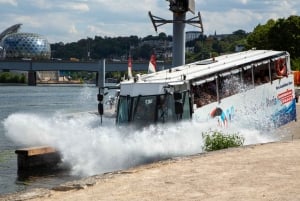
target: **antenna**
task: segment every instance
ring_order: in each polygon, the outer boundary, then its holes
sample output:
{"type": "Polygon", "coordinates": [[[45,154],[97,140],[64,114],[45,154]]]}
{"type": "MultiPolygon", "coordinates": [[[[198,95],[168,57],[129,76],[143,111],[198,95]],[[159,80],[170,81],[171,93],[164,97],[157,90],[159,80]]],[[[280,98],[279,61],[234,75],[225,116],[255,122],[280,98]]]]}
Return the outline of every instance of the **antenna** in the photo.
{"type": "Polygon", "coordinates": [[[149,12],[149,16],[156,32],[158,27],[168,23],[173,23],[173,59],[172,64],[173,66],[177,66],[184,65],[185,63],[185,24],[189,24],[191,25],[199,28],[201,33],[203,33],[203,26],[201,16],[199,11],[197,16],[186,20],[186,12],[190,11],[191,13],[195,14],[195,0],[166,0],[170,2],[169,6],[169,10],[173,12],[173,20],[168,20],[152,15],[150,11],[149,12]]]}

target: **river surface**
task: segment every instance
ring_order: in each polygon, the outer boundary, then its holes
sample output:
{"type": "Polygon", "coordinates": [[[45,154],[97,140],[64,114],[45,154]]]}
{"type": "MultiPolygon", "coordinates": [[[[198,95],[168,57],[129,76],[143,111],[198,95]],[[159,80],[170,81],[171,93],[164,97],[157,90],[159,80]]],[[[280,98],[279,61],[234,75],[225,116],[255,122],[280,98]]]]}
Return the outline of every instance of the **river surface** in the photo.
{"type": "MultiPolygon", "coordinates": [[[[59,86],[56,85],[52,86],[0,86],[0,170],[0,194],[19,191],[34,187],[50,187],[79,177],[75,175],[70,175],[68,171],[63,171],[55,174],[39,176],[19,177],[17,173],[17,157],[14,152],[18,148],[25,146],[7,134],[6,129],[3,124],[4,120],[10,116],[16,114],[33,114],[38,116],[52,117],[55,113],[60,112],[64,114],[68,114],[89,111],[97,111],[97,97],[98,89],[94,86],[77,86],[63,85],[59,86]]],[[[14,122],[16,126],[20,124],[21,117],[14,122]]],[[[20,130],[19,137],[22,138],[22,130],[20,130]]],[[[29,123],[29,126],[40,126],[29,123]]],[[[30,128],[29,130],[24,130],[24,132],[30,132],[30,128]]],[[[10,128],[14,126],[12,123],[10,128]]],[[[25,115],[24,118],[29,117],[25,115]]]]}

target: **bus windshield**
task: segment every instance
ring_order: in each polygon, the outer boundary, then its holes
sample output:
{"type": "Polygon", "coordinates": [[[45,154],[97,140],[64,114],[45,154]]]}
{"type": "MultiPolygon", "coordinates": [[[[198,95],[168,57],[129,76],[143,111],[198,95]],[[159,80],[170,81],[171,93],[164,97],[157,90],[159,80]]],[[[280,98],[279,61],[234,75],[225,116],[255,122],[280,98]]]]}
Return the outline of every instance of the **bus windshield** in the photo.
{"type": "Polygon", "coordinates": [[[138,97],[121,96],[119,100],[118,109],[117,120],[117,124],[130,123],[134,122],[135,125],[142,126],[146,126],[155,123],[163,123],[175,121],[183,119],[191,119],[190,103],[189,99],[188,92],[182,92],[179,99],[172,94],[166,94],[147,96],[136,96],[138,97]]]}

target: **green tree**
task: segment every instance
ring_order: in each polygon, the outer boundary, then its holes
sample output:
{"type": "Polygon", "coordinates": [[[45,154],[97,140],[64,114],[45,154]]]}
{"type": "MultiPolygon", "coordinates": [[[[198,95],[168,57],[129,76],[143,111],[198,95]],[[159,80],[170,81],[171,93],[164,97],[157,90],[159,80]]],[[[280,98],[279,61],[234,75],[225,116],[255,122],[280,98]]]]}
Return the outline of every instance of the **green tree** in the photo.
{"type": "Polygon", "coordinates": [[[279,19],[274,26],[270,29],[269,34],[268,36],[273,49],[278,50],[284,50],[288,51],[293,59],[298,58],[300,57],[300,16],[290,16],[289,18],[285,19],[279,19]]]}
{"type": "Polygon", "coordinates": [[[260,24],[255,27],[252,33],[248,35],[247,40],[248,44],[251,48],[264,49],[270,49],[271,45],[269,41],[269,39],[268,35],[271,28],[275,25],[275,21],[272,19],[271,19],[264,25],[260,25],[260,24]]]}
{"type": "Polygon", "coordinates": [[[0,83],[24,83],[26,82],[26,78],[24,74],[17,74],[9,72],[1,72],[0,75],[0,83]]]}
{"type": "Polygon", "coordinates": [[[275,21],[273,20],[269,20],[266,25],[258,25],[250,35],[248,36],[247,41],[250,47],[254,47],[258,49],[272,49],[282,51],[288,51],[291,56],[292,69],[300,69],[300,16],[294,16],[292,15],[286,19],[282,18],[275,21]]]}

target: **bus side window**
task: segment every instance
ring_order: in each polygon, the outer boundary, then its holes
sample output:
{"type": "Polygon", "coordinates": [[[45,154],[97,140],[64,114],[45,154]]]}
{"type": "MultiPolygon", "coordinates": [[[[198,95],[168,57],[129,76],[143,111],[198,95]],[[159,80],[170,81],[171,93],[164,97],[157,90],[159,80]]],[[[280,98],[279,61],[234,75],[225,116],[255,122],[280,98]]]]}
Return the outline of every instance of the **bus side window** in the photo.
{"type": "Polygon", "coordinates": [[[197,86],[194,86],[192,90],[193,90],[194,98],[194,104],[196,104],[197,108],[201,107],[210,103],[217,101],[216,86],[215,80],[213,80],[208,82],[207,82],[197,86]]]}
{"type": "Polygon", "coordinates": [[[220,79],[221,86],[220,87],[220,96],[221,98],[225,98],[229,96],[235,95],[235,94],[239,93],[241,87],[240,87],[242,83],[240,79],[240,75],[238,74],[234,74],[236,75],[231,75],[224,77],[220,79]]]}
{"type": "Polygon", "coordinates": [[[262,64],[258,66],[255,69],[254,77],[255,79],[255,84],[256,86],[259,85],[270,82],[269,71],[268,64],[262,64]]]}
{"type": "Polygon", "coordinates": [[[276,68],[279,66],[277,66],[279,61],[272,61],[271,65],[271,69],[272,81],[274,80],[281,79],[284,75],[280,73],[282,72],[278,71],[280,70],[276,68]]]}
{"type": "Polygon", "coordinates": [[[246,86],[251,85],[252,85],[252,76],[251,69],[248,69],[244,71],[243,76],[243,81],[246,86]]]}

